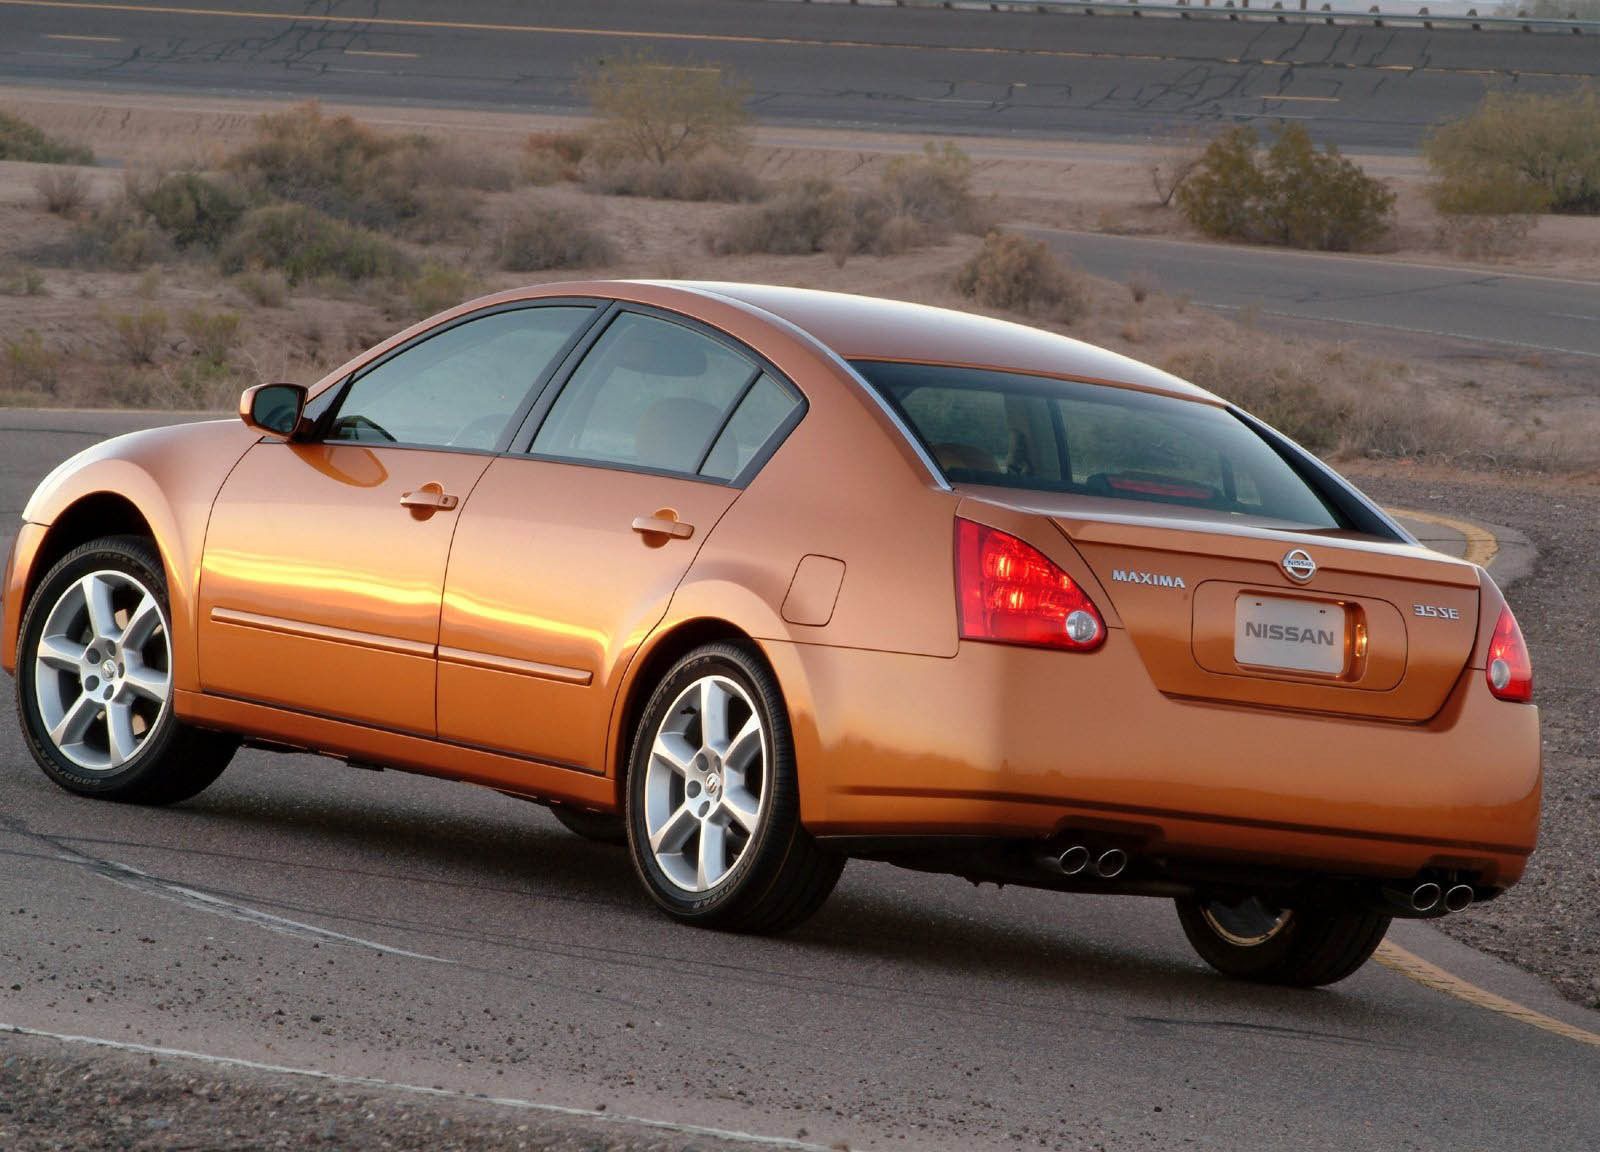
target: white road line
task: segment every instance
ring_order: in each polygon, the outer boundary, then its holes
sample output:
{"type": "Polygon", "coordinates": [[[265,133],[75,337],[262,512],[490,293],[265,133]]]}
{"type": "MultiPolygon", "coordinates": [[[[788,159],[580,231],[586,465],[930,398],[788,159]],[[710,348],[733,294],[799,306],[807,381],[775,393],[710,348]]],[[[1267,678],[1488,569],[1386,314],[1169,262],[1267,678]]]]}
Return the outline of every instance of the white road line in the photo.
{"type": "Polygon", "coordinates": [[[375,1089],[575,1118],[616,1125],[633,1126],[742,1143],[810,1152],[830,1152],[825,1146],[799,1140],[553,1104],[516,1097],[496,1097],[457,1090],[421,1086],[377,1078],[336,1073],[110,1039],[58,1033],[0,1022],[0,1032],[153,1056],[199,1061],[210,1064],[313,1079],[345,1086],[375,1089]]]}
{"type": "Polygon", "coordinates": [[[201,910],[259,926],[280,934],[327,943],[366,948],[400,957],[454,965],[456,961],[406,950],[278,916],[161,879],[120,863],[63,856],[74,863],[86,864],[95,875],[134,890],[201,910]]]}

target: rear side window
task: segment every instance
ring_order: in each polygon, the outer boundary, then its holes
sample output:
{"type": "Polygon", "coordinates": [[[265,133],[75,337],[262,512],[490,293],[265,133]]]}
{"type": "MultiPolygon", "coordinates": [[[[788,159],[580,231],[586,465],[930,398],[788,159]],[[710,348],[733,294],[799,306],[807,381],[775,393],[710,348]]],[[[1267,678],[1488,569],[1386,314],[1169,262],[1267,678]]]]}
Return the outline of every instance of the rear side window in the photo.
{"type": "Polygon", "coordinates": [[[1309,484],[1269,444],[1224,408],[1168,396],[980,369],[862,361],[854,366],[902,415],[950,481],[1174,505],[1279,520],[1311,528],[1341,528],[1339,519],[1309,484]]]}
{"type": "Polygon", "coordinates": [[[789,386],[765,374],[755,359],[687,326],[652,316],[626,312],[617,316],[574,371],[537,432],[530,450],[533,454],[597,464],[698,476],[721,481],[735,481],[788,426],[802,403],[789,386]]]}

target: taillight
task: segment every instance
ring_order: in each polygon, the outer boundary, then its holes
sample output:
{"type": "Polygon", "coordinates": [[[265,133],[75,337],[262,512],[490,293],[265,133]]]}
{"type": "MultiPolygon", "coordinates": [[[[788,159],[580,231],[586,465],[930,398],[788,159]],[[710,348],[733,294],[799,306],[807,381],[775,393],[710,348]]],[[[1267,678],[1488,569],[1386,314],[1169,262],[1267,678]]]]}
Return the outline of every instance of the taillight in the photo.
{"type": "Polygon", "coordinates": [[[959,517],[956,521],[956,569],[961,638],[1092,652],[1104,642],[1106,627],[1096,607],[1069,575],[1036,549],[1010,534],[959,517]]]}
{"type": "Polygon", "coordinates": [[[1498,699],[1519,702],[1531,701],[1533,690],[1533,675],[1530,656],[1518,623],[1509,607],[1504,607],[1500,616],[1489,645],[1486,666],[1486,676],[1491,693],[1498,699]]]}

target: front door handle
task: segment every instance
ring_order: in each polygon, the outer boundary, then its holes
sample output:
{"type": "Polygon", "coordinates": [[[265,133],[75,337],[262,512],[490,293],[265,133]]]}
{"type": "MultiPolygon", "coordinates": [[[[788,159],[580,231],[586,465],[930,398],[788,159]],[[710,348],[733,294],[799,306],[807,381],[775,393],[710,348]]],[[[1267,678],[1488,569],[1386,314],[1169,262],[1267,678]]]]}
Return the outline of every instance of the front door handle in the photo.
{"type": "Polygon", "coordinates": [[[632,530],[646,536],[662,536],[675,539],[688,539],[693,535],[694,525],[679,521],[671,510],[664,509],[651,516],[636,517],[632,522],[632,530]]]}
{"type": "Polygon", "coordinates": [[[404,507],[415,510],[438,511],[455,509],[459,503],[459,497],[444,492],[441,486],[436,483],[429,483],[422,486],[416,491],[404,493],[399,502],[404,507]]]}

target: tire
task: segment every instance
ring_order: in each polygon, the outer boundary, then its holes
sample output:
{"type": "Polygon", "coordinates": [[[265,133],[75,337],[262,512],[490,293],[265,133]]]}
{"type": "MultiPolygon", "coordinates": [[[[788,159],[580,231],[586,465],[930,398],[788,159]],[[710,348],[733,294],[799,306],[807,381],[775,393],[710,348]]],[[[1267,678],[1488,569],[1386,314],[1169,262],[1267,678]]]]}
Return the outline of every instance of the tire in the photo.
{"type": "Polygon", "coordinates": [[[625,818],[621,814],[595,812],[559,804],[552,804],[549,811],[569,831],[587,840],[614,846],[626,845],[628,841],[625,818]]]}
{"type": "Polygon", "coordinates": [[[1297,909],[1279,909],[1253,897],[1232,906],[1222,901],[1193,897],[1176,900],[1180,923],[1191,945],[1208,964],[1229,977],[1256,982],[1306,988],[1334,984],[1361,968],[1382,941],[1392,919],[1388,915],[1359,909],[1313,906],[1297,909]]]}
{"type": "Polygon", "coordinates": [[[238,745],[234,737],[189,727],[178,720],[173,709],[170,606],[163,564],[151,541],[135,536],[110,536],[87,543],[67,554],[44,578],[30,602],[22,623],[17,670],[17,706],[22,729],[32,757],[55,783],[78,795],[153,805],[174,804],[198,794],[223,772],[238,745]]]}
{"type": "Polygon", "coordinates": [[[651,897],[669,916],[683,923],[730,931],[769,934],[787,930],[811,916],[833,891],[846,859],[821,847],[800,824],[798,781],[787,713],[776,680],[750,646],[718,642],[698,648],[679,660],[656,687],[640,719],[629,760],[626,817],[632,863],[651,897]],[[710,728],[700,717],[710,712],[710,728]]]}

